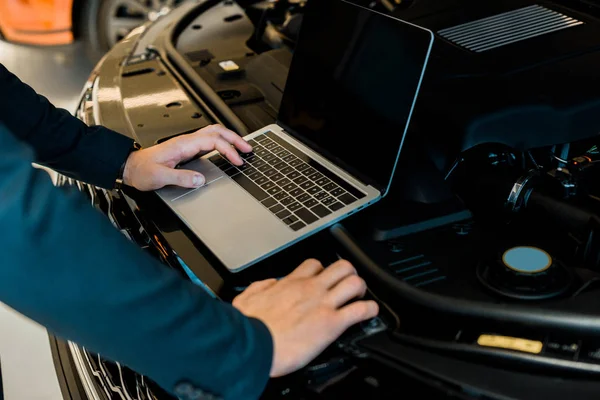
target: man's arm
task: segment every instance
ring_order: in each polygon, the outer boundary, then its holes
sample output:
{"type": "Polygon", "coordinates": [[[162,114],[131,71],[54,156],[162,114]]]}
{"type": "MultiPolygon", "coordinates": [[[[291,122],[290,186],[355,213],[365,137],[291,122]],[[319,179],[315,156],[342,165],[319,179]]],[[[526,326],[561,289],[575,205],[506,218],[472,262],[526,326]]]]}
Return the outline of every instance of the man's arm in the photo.
{"type": "Polygon", "coordinates": [[[105,188],[112,188],[122,165],[131,149],[133,141],[126,137],[104,127],[88,127],[81,121],[71,115],[65,110],[55,108],[45,97],[39,95],[0,64],[0,121],[15,135],[32,146],[36,154],[35,161],[71,177],[105,188]]]}
{"type": "Polygon", "coordinates": [[[206,391],[230,399],[253,399],[259,396],[268,378],[273,354],[272,339],[266,326],[260,320],[247,318],[234,308],[211,298],[199,288],[145,254],[116,231],[102,215],[90,207],[78,193],[68,194],[52,185],[45,172],[31,168],[34,152],[0,126],[0,241],[3,247],[0,269],[0,300],[45,326],[57,335],[74,341],[151,377],[167,390],[173,391],[180,382],[186,381],[206,391]]]}

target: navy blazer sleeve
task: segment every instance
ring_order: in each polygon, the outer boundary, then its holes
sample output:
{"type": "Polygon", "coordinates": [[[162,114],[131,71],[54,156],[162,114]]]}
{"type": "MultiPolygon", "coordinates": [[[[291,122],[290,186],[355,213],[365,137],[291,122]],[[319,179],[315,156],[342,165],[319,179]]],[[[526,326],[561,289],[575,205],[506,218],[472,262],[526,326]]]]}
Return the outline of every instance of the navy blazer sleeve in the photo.
{"type": "MultiPolygon", "coordinates": [[[[77,152],[91,156],[96,150],[108,151],[109,141],[103,141],[100,131],[88,131],[63,113],[54,109],[30,90],[10,86],[11,95],[23,93],[28,100],[14,99],[21,107],[42,111],[42,116],[35,114],[28,121],[26,112],[19,112],[23,120],[19,126],[19,118],[9,118],[9,123],[20,131],[15,134],[0,125],[0,240],[3,246],[0,268],[0,300],[43,325],[59,336],[76,342],[149,376],[167,390],[173,392],[179,383],[186,382],[200,389],[228,399],[253,399],[259,397],[268,379],[273,352],[273,344],[269,331],[262,322],[244,316],[231,306],[209,297],[204,291],[144,253],[115,230],[105,217],[91,207],[79,193],[67,193],[53,186],[45,172],[32,168],[30,163],[43,161],[91,182],[107,182],[119,163],[98,154],[89,162],[77,152]],[[53,130],[41,125],[50,123],[53,130]]],[[[4,81],[0,81],[0,108],[6,105],[4,81]]],[[[10,76],[11,85],[17,85],[10,76]]]]}
{"type": "Polygon", "coordinates": [[[44,97],[39,95],[0,64],[0,121],[15,135],[33,147],[37,164],[42,164],[73,178],[105,188],[112,188],[118,173],[132,146],[133,140],[106,128],[99,126],[89,127],[65,110],[56,108],[44,97]]]}

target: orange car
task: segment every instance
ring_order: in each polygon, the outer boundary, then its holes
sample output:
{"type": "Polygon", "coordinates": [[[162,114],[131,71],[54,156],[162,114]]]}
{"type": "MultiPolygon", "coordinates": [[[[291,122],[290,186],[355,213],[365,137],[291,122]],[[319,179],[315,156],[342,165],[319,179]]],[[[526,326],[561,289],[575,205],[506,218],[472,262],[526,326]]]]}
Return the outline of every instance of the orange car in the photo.
{"type": "Polygon", "coordinates": [[[76,38],[81,37],[90,48],[103,53],[129,33],[132,29],[148,20],[153,20],[168,13],[184,0],[0,0],[0,33],[6,40],[24,44],[43,45],[57,45],[70,43],[76,38]]]}
{"type": "Polygon", "coordinates": [[[73,39],[72,20],[73,0],[5,0],[0,2],[0,30],[6,40],[29,44],[49,45],[70,43],[73,39]]]}

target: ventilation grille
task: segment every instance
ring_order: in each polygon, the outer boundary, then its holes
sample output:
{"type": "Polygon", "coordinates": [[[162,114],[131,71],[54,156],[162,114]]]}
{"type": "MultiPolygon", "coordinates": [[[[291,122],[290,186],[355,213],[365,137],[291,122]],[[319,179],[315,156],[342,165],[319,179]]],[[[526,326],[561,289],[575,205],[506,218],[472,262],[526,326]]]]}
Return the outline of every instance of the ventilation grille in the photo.
{"type": "Polygon", "coordinates": [[[476,52],[482,52],[553,32],[583,24],[583,22],[539,5],[534,5],[526,7],[441,30],[437,33],[446,39],[469,50],[476,52]]]}
{"type": "Polygon", "coordinates": [[[446,279],[446,275],[436,267],[432,261],[426,256],[420,253],[415,253],[411,254],[404,254],[398,259],[388,264],[388,267],[392,273],[402,280],[416,287],[419,287],[431,284],[435,282],[441,281],[446,279]]]}

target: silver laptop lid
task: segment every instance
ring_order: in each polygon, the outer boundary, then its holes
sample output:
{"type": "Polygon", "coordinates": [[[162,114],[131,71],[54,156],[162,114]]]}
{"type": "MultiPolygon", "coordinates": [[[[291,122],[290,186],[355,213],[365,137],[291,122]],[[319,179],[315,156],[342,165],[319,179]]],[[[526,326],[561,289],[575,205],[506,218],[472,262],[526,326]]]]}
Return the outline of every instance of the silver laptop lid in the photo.
{"type": "Polygon", "coordinates": [[[279,111],[278,122],[289,133],[308,146],[366,183],[375,186],[385,195],[389,189],[419,90],[433,42],[433,32],[420,27],[342,0],[310,0],[307,6],[279,111]]]}

